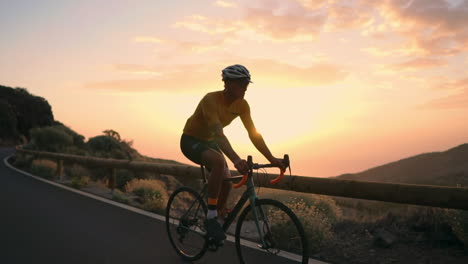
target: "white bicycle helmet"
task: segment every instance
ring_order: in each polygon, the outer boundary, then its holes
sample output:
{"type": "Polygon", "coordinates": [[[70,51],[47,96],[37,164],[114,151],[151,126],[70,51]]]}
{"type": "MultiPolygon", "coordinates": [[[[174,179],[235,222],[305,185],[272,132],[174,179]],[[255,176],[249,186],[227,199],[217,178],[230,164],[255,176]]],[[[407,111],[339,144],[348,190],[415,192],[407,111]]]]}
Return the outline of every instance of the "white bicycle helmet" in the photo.
{"type": "Polygon", "coordinates": [[[244,78],[250,82],[252,82],[250,73],[247,68],[242,65],[238,64],[233,65],[229,66],[222,70],[222,79],[223,81],[227,80],[238,79],[244,78]]]}

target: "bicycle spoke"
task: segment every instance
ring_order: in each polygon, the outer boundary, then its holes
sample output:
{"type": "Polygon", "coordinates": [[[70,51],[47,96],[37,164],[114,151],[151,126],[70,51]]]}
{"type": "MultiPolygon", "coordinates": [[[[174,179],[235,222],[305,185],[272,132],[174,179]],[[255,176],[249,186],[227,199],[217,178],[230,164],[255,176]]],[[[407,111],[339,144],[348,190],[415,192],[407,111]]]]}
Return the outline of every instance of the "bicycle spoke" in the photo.
{"type": "Polygon", "coordinates": [[[206,218],[206,206],[197,193],[193,190],[187,187],[183,187],[175,191],[171,196],[168,203],[166,211],[166,224],[167,230],[171,243],[176,250],[177,253],[187,259],[192,260],[200,258],[206,250],[206,246],[205,231],[203,225],[204,221],[206,218]]]}

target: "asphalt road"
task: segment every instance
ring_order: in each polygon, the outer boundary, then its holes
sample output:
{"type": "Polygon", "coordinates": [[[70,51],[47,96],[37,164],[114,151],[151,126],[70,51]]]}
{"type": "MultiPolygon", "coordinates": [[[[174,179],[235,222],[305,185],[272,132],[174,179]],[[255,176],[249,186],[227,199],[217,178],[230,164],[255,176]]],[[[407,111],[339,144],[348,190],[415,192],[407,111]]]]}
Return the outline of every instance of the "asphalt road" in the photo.
{"type": "MultiPolygon", "coordinates": [[[[175,252],[168,241],[164,223],[158,220],[89,198],[37,180],[17,172],[5,166],[3,162],[4,158],[13,153],[14,149],[0,148],[0,263],[4,264],[37,263],[96,263],[103,264],[136,263],[186,263],[175,252]]],[[[238,263],[234,243],[226,242],[225,246],[216,252],[209,252],[200,260],[195,263],[238,263]]],[[[257,263],[285,263],[289,261],[279,257],[270,258],[255,250],[248,252],[258,257],[257,263]]]]}

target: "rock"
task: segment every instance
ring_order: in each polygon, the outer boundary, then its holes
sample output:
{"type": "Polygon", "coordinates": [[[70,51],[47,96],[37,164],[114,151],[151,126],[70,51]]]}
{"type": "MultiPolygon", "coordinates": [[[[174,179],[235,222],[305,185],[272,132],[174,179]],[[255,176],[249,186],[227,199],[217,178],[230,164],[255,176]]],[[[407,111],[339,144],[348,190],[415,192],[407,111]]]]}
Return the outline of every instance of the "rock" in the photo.
{"type": "Polygon", "coordinates": [[[447,247],[462,244],[458,239],[452,232],[445,230],[436,230],[430,234],[430,238],[434,244],[440,247],[447,247]]]}
{"type": "Polygon", "coordinates": [[[397,237],[391,233],[385,230],[385,229],[380,228],[376,230],[374,234],[374,245],[385,248],[391,247],[397,240],[397,237]]]}

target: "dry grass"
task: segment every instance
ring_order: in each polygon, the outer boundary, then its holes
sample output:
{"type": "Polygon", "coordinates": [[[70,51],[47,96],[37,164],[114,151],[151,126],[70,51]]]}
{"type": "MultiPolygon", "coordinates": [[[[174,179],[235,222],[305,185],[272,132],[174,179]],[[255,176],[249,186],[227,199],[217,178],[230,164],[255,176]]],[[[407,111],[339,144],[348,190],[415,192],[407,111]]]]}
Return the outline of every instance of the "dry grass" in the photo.
{"type": "Polygon", "coordinates": [[[69,174],[70,172],[70,177],[78,177],[89,176],[90,174],[88,170],[84,167],[77,164],[73,164],[71,168],[70,169],[69,174]]]}
{"type": "Polygon", "coordinates": [[[125,184],[125,189],[127,193],[132,193],[136,194],[141,197],[142,201],[142,205],[143,209],[159,213],[163,213],[168,200],[168,196],[166,187],[164,183],[160,180],[148,179],[134,179],[125,184]]]}
{"type": "Polygon", "coordinates": [[[276,189],[264,188],[260,188],[258,195],[262,198],[267,198],[274,199],[286,204],[293,203],[302,200],[306,205],[315,207],[323,213],[327,217],[333,222],[339,219],[342,215],[342,211],[340,207],[336,204],[335,200],[328,196],[307,193],[303,193],[291,191],[276,189]]]}
{"type": "Polygon", "coordinates": [[[51,180],[55,177],[56,170],[57,168],[57,164],[53,161],[43,159],[39,159],[37,160],[33,160],[30,167],[30,171],[31,173],[40,177],[51,180]]]}
{"type": "MultiPolygon", "coordinates": [[[[317,252],[334,237],[333,228],[333,224],[341,219],[342,213],[341,209],[331,197],[320,195],[296,192],[277,189],[263,188],[257,189],[257,193],[260,198],[267,198],[277,200],[283,203],[293,211],[299,219],[303,226],[307,235],[309,242],[309,252],[317,252]]],[[[232,200],[235,200],[242,193],[243,189],[241,190],[233,190],[232,200]]]]}
{"type": "Polygon", "coordinates": [[[302,199],[295,199],[285,204],[296,214],[303,226],[309,242],[309,252],[315,252],[319,251],[322,246],[328,242],[333,238],[332,223],[332,218],[328,217],[321,209],[313,205],[309,204],[302,199]]]}
{"type": "Polygon", "coordinates": [[[161,192],[161,194],[165,194],[167,196],[167,190],[165,185],[162,181],[153,179],[134,179],[130,181],[125,185],[125,191],[128,192],[133,192],[135,189],[144,188],[150,189],[161,192]]]}
{"type": "Polygon", "coordinates": [[[49,168],[55,171],[57,169],[57,165],[56,162],[50,160],[44,159],[36,159],[38,160],[33,160],[32,165],[32,166],[36,166],[45,167],[49,168]]]}

